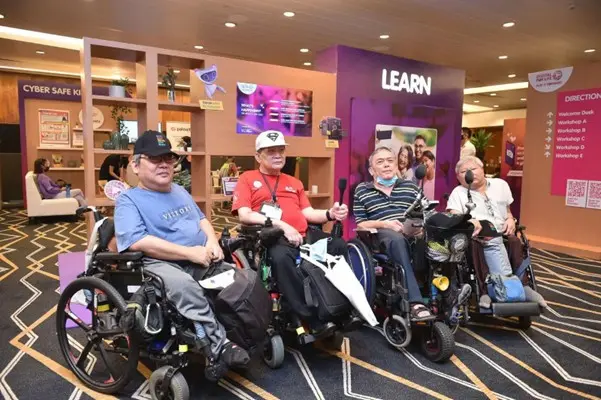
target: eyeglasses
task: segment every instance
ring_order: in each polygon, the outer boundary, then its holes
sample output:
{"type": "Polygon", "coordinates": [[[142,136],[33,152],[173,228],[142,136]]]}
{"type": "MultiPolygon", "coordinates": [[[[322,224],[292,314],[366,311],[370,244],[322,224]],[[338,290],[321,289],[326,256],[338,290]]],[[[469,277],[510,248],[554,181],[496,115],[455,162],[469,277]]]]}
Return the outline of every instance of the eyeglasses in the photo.
{"type": "Polygon", "coordinates": [[[177,162],[179,158],[180,157],[174,154],[164,154],[166,155],[155,156],[151,156],[143,155],[141,158],[147,159],[150,163],[157,165],[163,162],[167,164],[173,164],[177,162]]]}

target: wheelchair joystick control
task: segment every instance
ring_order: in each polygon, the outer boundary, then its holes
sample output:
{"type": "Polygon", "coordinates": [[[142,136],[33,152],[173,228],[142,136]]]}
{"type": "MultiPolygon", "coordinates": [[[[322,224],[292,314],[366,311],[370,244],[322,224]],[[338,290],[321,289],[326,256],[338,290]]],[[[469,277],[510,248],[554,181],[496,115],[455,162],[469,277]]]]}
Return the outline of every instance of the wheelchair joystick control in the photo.
{"type": "MultiPolygon", "coordinates": [[[[341,238],[343,235],[343,229],[342,222],[340,221],[336,221],[333,227],[331,232],[331,236],[335,238],[341,238]]],[[[343,203],[344,197],[344,193],[346,189],[347,185],[347,181],[345,178],[341,178],[340,180],[339,178],[338,184],[340,195],[340,199],[339,204],[342,205],[343,203]]]]}

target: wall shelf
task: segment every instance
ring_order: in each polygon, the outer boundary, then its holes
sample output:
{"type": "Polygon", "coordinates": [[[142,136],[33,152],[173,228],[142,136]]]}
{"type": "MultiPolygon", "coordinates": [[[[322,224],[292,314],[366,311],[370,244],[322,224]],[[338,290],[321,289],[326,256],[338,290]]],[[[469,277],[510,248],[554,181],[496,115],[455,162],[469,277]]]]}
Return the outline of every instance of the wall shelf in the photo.
{"type": "Polygon", "coordinates": [[[133,154],[133,150],[116,150],[98,149],[94,149],[94,154],[114,154],[125,155],[129,155],[133,154]]]}
{"type": "Polygon", "coordinates": [[[67,151],[75,151],[82,152],[85,150],[82,148],[62,147],[58,147],[54,148],[50,147],[37,147],[37,150],[42,151],[54,151],[58,152],[67,151]]]}
{"type": "Polygon", "coordinates": [[[127,98],[115,97],[99,95],[92,95],[92,103],[100,105],[109,105],[120,104],[131,107],[136,106],[141,106],[146,104],[146,99],[131,98],[127,98]]]}
{"type": "Polygon", "coordinates": [[[195,103],[182,103],[174,102],[174,103],[166,101],[159,101],[159,110],[166,111],[170,111],[193,112],[203,112],[198,103],[194,104],[195,103]]]}
{"type": "MultiPolygon", "coordinates": [[[[116,130],[113,129],[105,128],[97,128],[99,129],[94,129],[95,134],[97,132],[108,133],[112,133],[116,130]]],[[[72,128],[73,131],[78,131],[76,132],[83,131],[83,128],[72,128]]]]}

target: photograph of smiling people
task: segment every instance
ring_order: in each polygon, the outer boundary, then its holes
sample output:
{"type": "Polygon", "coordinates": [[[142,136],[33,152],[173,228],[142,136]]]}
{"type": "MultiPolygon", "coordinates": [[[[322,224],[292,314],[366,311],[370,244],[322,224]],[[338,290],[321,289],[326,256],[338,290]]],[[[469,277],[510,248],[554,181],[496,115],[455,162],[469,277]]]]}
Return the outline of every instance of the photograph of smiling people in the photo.
{"type": "Polygon", "coordinates": [[[393,150],[397,156],[399,170],[398,173],[399,178],[405,179],[414,180],[414,173],[417,166],[423,163],[428,168],[426,177],[424,180],[424,193],[430,199],[435,199],[435,186],[437,129],[400,126],[378,124],[376,127],[376,134],[375,147],[385,146],[393,150]]]}

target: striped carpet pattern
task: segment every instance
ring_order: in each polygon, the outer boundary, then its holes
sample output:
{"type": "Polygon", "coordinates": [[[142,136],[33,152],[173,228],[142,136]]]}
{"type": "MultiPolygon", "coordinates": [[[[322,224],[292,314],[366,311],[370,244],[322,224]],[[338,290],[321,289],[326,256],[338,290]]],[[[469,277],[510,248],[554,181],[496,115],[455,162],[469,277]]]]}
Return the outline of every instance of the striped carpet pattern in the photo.
{"type": "MultiPolygon", "coordinates": [[[[533,258],[540,291],[551,306],[544,315],[535,319],[530,330],[526,332],[515,329],[506,321],[490,318],[476,320],[456,333],[456,352],[450,361],[442,365],[434,364],[423,357],[415,345],[401,351],[390,348],[379,329],[365,328],[347,335],[340,352],[317,347],[287,347],[286,359],[281,369],[272,371],[259,362],[243,374],[232,373],[215,385],[203,380],[201,367],[192,365],[185,370],[193,399],[358,399],[362,400],[435,398],[440,399],[601,399],[601,262],[583,259],[534,249],[533,258]]],[[[28,225],[25,211],[0,209],[0,398],[7,399],[150,399],[147,379],[151,372],[150,365],[139,364],[139,373],[119,396],[107,396],[96,393],[82,385],[66,367],[58,348],[54,321],[59,293],[57,255],[66,252],[83,251],[86,240],[86,227],[84,223],[62,222],[28,225]]],[[[216,230],[235,225],[236,220],[215,216],[216,230]]]]}

